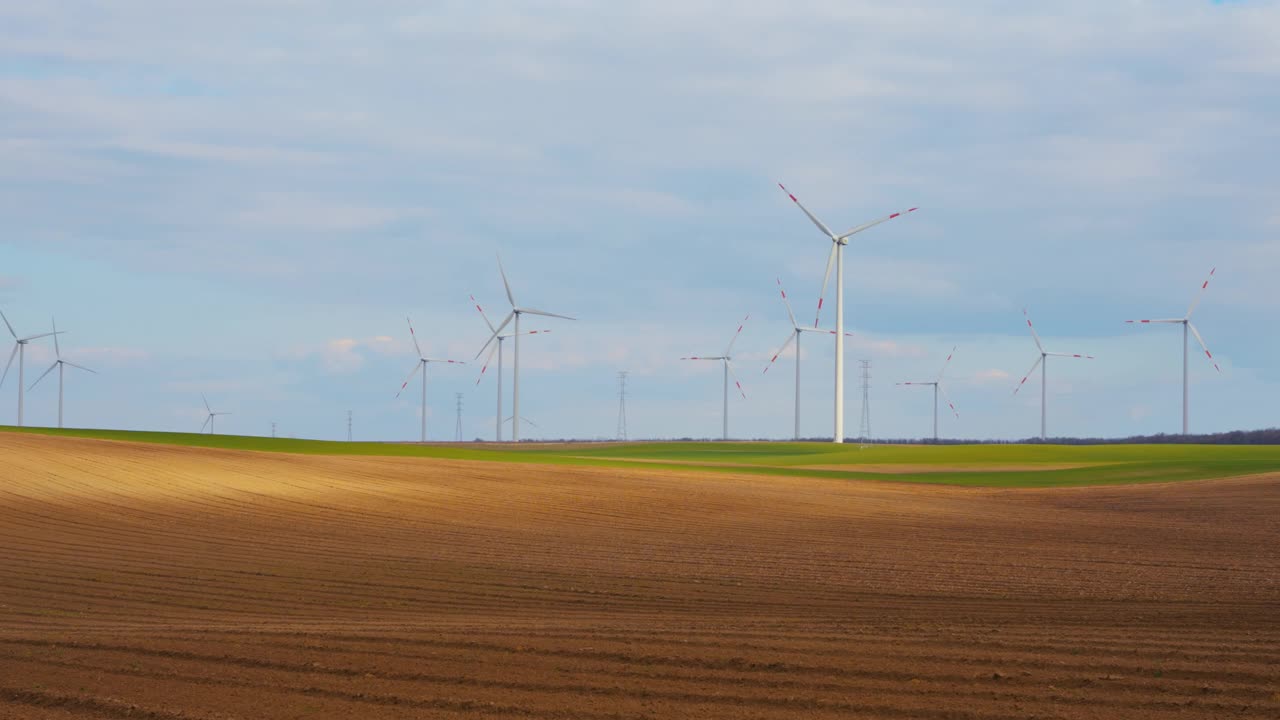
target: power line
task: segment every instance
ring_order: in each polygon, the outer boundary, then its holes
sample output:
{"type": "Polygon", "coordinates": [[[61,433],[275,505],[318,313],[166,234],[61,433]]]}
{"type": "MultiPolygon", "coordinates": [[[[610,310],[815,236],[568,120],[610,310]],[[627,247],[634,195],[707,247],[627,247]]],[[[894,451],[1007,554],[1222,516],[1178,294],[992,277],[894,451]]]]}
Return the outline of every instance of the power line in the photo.
{"type": "Polygon", "coordinates": [[[871,360],[859,360],[862,383],[862,407],[859,431],[859,437],[860,441],[865,442],[869,441],[872,433],[869,400],[870,376],[871,360]]]}
{"type": "Polygon", "coordinates": [[[619,405],[616,436],[617,441],[627,441],[628,435],[626,413],[627,380],[629,373],[628,371],[620,371],[617,376],[618,381],[619,405]]]}
{"type": "Polygon", "coordinates": [[[455,393],[456,399],[456,418],[455,441],[460,442],[463,440],[463,426],[462,422],[463,408],[463,393],[455,393]]]}

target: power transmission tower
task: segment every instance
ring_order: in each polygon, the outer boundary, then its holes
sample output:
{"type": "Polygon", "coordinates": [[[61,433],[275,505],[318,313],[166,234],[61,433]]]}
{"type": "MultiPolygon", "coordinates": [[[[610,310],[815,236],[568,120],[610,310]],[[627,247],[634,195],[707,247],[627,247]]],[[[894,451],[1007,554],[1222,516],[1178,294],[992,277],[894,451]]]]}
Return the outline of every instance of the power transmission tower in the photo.
{"type": "Polygon", "coordinates": [[[859,431],[859,438],[861,442],[869,442],[871,435],[871,420],[869,402],[870,374],[871,364],[870,360],[859,360],[862,383],[862,407],[859,431]]]}
{"type": "Polygon", "coordinates": [[[618,415],[616,437],[617,441],[626,441],[628,437],[626,414],[626,390],[628,371],[619,371],[618,376],[619,408],[618,415]]]}
{"type": "Polygon", "coordinates": [[[348,442],[352,442],[352,411],[348,410],[347,426],[348,434],[348,442]]]}
{"type": "Polygon", "coordinates": [[[463,403],[463,393],[455,393],[456,399],[456,418],[455,441],[460,442],[463,440],[463,427],[462,423],[463,403]]]}

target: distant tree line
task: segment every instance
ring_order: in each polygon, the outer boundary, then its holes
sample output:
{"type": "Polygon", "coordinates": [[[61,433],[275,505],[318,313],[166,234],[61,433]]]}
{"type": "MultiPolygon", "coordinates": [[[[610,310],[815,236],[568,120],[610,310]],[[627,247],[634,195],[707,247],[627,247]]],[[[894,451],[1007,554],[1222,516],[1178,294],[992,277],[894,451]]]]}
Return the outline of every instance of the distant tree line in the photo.
{"type": "MultiPolygon", "coordinates": [[[[1057,444],[1204,444],[1231,445],[1271,445],[1280,444],[1280,428],[1268,428],[1264,429],[1244,431],[1240,430],[1208,434],[1164,434],[1133,436],[1122,438],[1057,438],[1046,441],[1057,444]]],[[[1037,443],[1041,442],[1038,438],[1021,441],[1027,443],[1037,443]]]]}
{"type": "MultiPolygon", "coordinates": [[[[1206,434],[1171,434],[1139,435],[1117,438],[1091,438],[1057,437],[1044,440],[1037,438],[1027,438],[1019,440],[962,439],[880,438],[869,439],[847,438],[845,443],[886,444],[950,445],[971,444],[1046,444],[1069,445],[1136,444],[1202,444],[1225,445],[1280,445],[1280,427],[1255,430],[1243,430],[1206,434]]],[[[661,438],[633,439],[632,442],[720,442],[720,438],[703,438],[681,437],[677,438],[661,438]]],[[[578,443],[615,442],[612,438],[594,438],[551,440],[522,440],[522,442],[545,443],[570,442],[578,443]]],[[[796,441],[766,438],[744,439],[756,442],[776,442],[783,443],[796,441]]],[[[800,442],[828,442],[830,437],[801,438],[800,442]]]]}
{"type": "MultiPolygon", "coordinates": [[[[1038,437],[1012,440],[931,439],[885,439],[879,438],[862,441],[854,437],[845,441],[849,443],[864,442],[877,444],[1037,444],[1077,445],[1128,444],[1202,444],[1225,445],[1280,445],[1280,427],[1255,430],[1238,430],[1220,433],[1200,434],[1172,434],[1138,435],[1116,438],[1053,437],[1043,440],[1038,437]]],[[[827,438],[812,438],[816,441],[827,438]]]]}

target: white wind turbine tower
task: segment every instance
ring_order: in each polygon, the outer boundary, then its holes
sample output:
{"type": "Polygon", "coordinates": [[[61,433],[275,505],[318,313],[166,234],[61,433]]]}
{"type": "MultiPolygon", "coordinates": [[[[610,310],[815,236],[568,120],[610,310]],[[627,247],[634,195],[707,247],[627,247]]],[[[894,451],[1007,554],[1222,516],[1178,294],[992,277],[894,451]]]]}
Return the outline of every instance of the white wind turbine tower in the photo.
{"type": "Polygon", "coordinates": [[[1189,431],[1188,368],[1188,331],[1195,336],[1209,360],[1217,371],[1221,372],[1219,367],[1196,328],[1190,323],[1190,317],[1199,304],[1216,270],[1216,266],[1211,271],[1201,287],[1200,291],[1192,301],[1184,317],[1180,319],[1132,320],[1125,320],[1126,323],[1148,324],[1150,323],[1179,324],[1183,325],[1183,378],[1182,385],[1183,389],[1182,404],[1182,434],[1186,435],[1189,431]]]}
{"type": "Polygon", "coordinates": [[[844,438],[844,307],[843,250],[851,236],[904,214],[911,213],[918,209],[914,207],[902,212],[896,212],[882,218],[857,226],[841,235],[835,233],[805,208],[792,193],[779,182],[779,186],[805,214],[833,243],[828,259],[818,306],[820,312],[834,261],[836,272],[836,328],[835,376],[834,431],[833,443],[842,443],[844,438]]]}
{"type": "Polygon", "coordinates": [[[29,390],[34,388],[41,380],[56,368],[59,372],[58,395],[58,427],[63,428],[64,369],[67,365],[96,374],[96,371],[75,363],[61,359],[60,350],[57,337],[56,320],[53,324],[56,359],[52,365],[34,382],[28,388],[29,390]]]}
{"type": "Polygon", "coordinates": [[[1041,418],[1041,439],[1045,440],[1047,434],[1046,430],[1047,366],[1047,357],[1051,356],[1090,359],[1094,359],[1093,356],[1087,355],[1064,353],[1058,353],[1045,351],[1026,310],[1023,309],[1027,324],[1039,352],[1039,357],[1015,389],[1013,394],[1016,395],[1022,386],[1038,366],[1042,369],[1041,418]]]}
{"type": "MultiPolygon", "coordinates": [[[[495,416],[496,425],[495,434],[495,442],[502,442],[502,411],[503,352],[502,347],[505,339],[515,336],[513,332],[497,334],[497,341],[486,358],[476,382],[476,386],[480,383],[496,351],[498,356],[497,375],[497,408],[495,416]]],[[[469,296],[492,333],[497,329],[491,322],[474,296],[469,296]]],[[[552,330],[533,330],[523,332],[522,335],[549,334],[552,330]]]]}
{"type": "Polygon", "coordinates": [[[15,344],[3,374],[0,378],[0,386],[2,386],[16,354],[19,360],[17,414],[17,426],[21,427],[23,423],[24,397],[24,370],[25,348],[30,341],[52,335],[60,334],[56,331],[49,333],[45,333],[24,337],[18,336],[5,316],[0,310],[0,317],[15,340],[15,344]]]}
{"type": "Polygon", "coordinates": [[[800,381],[801,377],[800,368],[800,341],[801,333],[808,332],[830,334],[834,335],[835,331],[814,327],[800,326],[797,322],[779,278],[777,281],[781,297],[788,314],[793,329],[784,343],[772,357],[762,373],[765,373],[792,342],[795,342],[796,361],[794,424],[794,439],[798,440],[800,436],[800,381]]]}
{"type": "Polygon", "coordinates": [[[746,322],[749,317],[749,313],[740,323],[722,356],[693,356],[680,358],[684,360],[694,360],[721,361],[723,365],[724,384],[723,395],[723,439],[728,441],[728,385],[729,377],[732,373],[736,386],[745,401],[746,397],[740,382],[731,367],[732,349],[746,322]]]}
{"type": "Polygon", "coordinates": [[[208,414],[204,423],[201,428],[201,432],[203,433],[207,425],[210,435],[214,434],[214,417],[222,415],[228,415],[232,413],[228,412],[216,412],[211,409],[204,394],[202,392],[201,396],[206,408],[208,414]]]}
{"type": "Polygon", "coordinates": [[[407,321],[418,359],[412,371],[404,381],[400,389],[395,395],[396,399],[401,395],[416,373],[422,372],[421,437],[421,442],[426,442],[426,424],[427,408],[426,397],[427,377],[426,366],[430,363],[459,364],[465,364],[464,362],[448,359],[440,359],[428,358],[424,356],[418,343],[411,321],[407,316],[407,321]]]}
{"type": "MultiPolygon", "coordinates": [[[[514,319],[514,329],[512,335],[514,339],[513,379],[513,417],[521,417],[519,409],[519,355],[521,331],[519,327],[521,315],[527,314],[571,320],[575,318],[520,306],[516,303],[502,264],[500,256],[498,256],[498,263],[504,286],[512,310],[494,330],[493,334],[476,355],[477,359],[491,343],[495,342],[504,328],[514,319]]],[[[519,442],[519,423],[512,423],[512,442],[519,442]]]]}
{"type": "Polygon", "coordinates": [[[942,381],[945,370],[953,356],[956,348],[954,347],[947,357],[942,368],[934,381],[920,382],[907,382],[897,383],[897,385],[904,386],[916,385],[933,387],[933,438],[936,443],[938,439],[938,397],[940,392],[957,419],[959,415],[954,405],[941,386],[942,381]]]}

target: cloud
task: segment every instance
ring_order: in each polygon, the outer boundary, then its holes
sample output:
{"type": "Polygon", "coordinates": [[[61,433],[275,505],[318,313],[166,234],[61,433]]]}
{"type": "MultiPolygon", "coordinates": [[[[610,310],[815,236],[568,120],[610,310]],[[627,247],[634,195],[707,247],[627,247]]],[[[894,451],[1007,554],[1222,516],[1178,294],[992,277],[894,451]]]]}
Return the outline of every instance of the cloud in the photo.
{"type": "Polygon", "coordinates": [[[323,368],[328,372],[338,374],[350,373],[360,369],[364,363],[364,358],[356,352],[360,344],[356,339],[343,338],[329,341],[319,353],[323,368]]]}
{"type": "Polygon", "coordinates": [[[84,346],[64,350],[64,358],[74,362],[82,362],[87,365],[98,364],[117,367],[134,366],[147,362],[152,356],[150,352],[142,348],[118,346],[84,346]]]}
{"type": "Polygon", "coordinates": [[[361,338],[347,337],[330,339],[320,344],[295,345],[279,351],[279,356],[293,360],[317,359],[321,370],[328,374],[353,374],[364,368],[366,363],[366,352],[386,357],[403,357],[407,361],[415,354],[411,341],[398,339],[385,335],[361,338]]]}
{"type": "Polygon", "coordinates": [[[312,151],[295,150],[277,146],[168,140],[140,137],[123,137],[111,141],[105,146],[110,148],[178,160],[192,160],[277,166],[283,164],[318,165],[333,161],[325,154],[312,151]]]}
{"type": "Polygon", "coordinates": [[[982,386],[989,385],[1000,385],[1007,384],[1011,376],[1007,371],[995,368],[991,368],[974,372],[968,377],[971,383],[982,386]]]}
{"type": "Polygon", "coordinates": [[[919,358],[927,356],[930,352],[927,348],[910,340],[881,337],[875,337],[855,332],[852,338],[847,338],[846,352],[865,352],[875,355],[893,358],[903,358],[908,357],[919,358]]]}
{"type": "Polygon", "coordinates": [[[234,214],[233,219],[239,225],[256,230],[293,231],[316,233],[350,233],[381,228],[394,223],[424,219],[431,214],[429,210],[420,208],[395,208],[348,204],[329,199],[292,192],[264,192],[257,195],[250,207],[234,214]]]}

